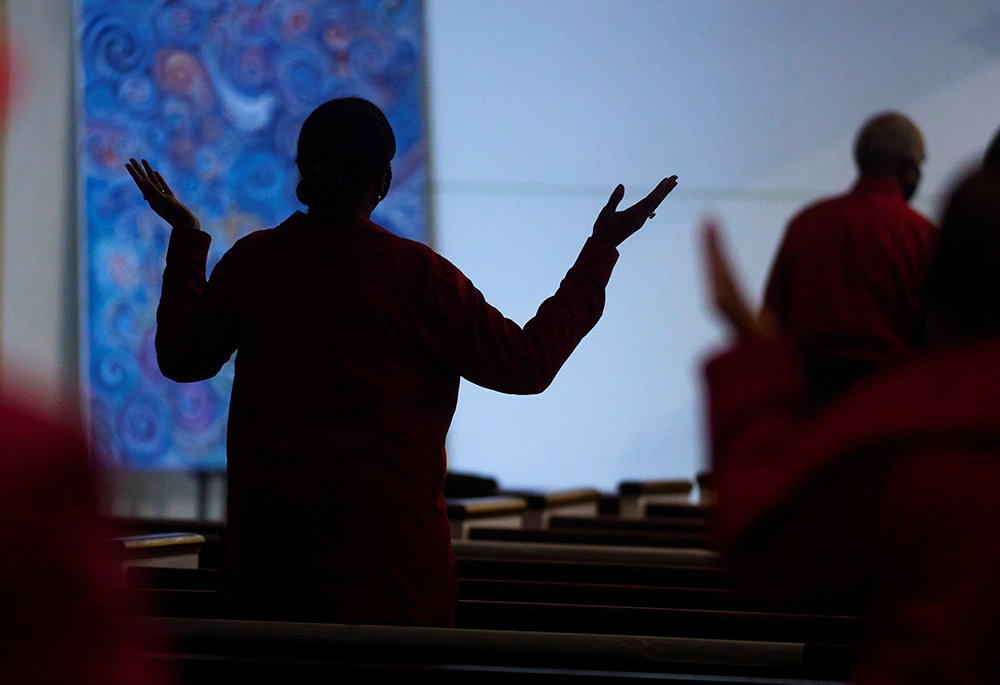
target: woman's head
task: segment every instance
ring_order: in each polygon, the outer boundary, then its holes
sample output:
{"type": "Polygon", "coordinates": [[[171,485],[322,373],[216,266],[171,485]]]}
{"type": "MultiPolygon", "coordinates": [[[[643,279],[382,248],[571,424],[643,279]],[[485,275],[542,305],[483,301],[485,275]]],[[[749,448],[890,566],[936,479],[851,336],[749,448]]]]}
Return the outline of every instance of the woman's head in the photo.
{"type": "Polygon", "coordinates": [[[304,122],[299,136],[296,162],[302,179],[295,190],[299,200],[312,209],[330,212],[351,211],[370,201],[369,211],[387,192],[391,174],[390,163],[396,152],[395,137],[389,122],[379,108],[367,100],[351,97],[331,100],[317,107],[304,122]]]}
{"type": "Polygon", "coordinates": [[[1000,172],[984,167],[961,182],[949,199],[942,221],[940,236],[928,283],[928,342],[935,344],[969,339],[1000,332],[1000,172]]]}

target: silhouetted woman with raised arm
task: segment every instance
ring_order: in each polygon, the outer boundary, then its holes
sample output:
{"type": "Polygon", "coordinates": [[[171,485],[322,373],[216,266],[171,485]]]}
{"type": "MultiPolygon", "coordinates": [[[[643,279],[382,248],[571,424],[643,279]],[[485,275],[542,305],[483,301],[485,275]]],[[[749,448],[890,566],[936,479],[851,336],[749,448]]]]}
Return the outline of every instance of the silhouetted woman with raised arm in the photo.
{"type": "Polygon", "coordinates": [[[450,626],[457,599],[457,580],[442,489],[445,477],[445,437],[456,406],[460,378],[506,393],[529,394],[544,391],[576,345],[601,317],[606,285],[617,257],[616,246],[639,229],[677,182],[665,178],[650,195],[625,211],[615,211],[625,192],[619,185],[594,225],[593,234],[557,290],[523,328],[502,316],[457,268],[423,244],[396,237],[368,219],[389,188],[395,141],[389,122],[375,105],[353,97],[321,104],[305,121],[298,141],[299,198],[308,208],[275,228],[251,233],[226,252],[206,282],[205,267],[210,238],[148,163],[132,161],[127,167],[151,207],[172,226],[157,320],[156,346],[160,370],[179,383],[210,378],[237,351],[228,433],[230,593],[237,611],[247,616],[305,620],[450,626]]]}

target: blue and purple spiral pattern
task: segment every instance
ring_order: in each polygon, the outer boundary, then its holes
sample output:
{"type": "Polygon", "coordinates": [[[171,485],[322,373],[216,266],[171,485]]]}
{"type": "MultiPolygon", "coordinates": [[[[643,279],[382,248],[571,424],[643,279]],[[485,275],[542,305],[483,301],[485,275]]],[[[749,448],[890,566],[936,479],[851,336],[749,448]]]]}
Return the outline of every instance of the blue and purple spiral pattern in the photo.
{"type": "Polygon", "coordinates": [[[301,123],[314,107],[333,97],[356,95],[372,100],[384,110],[396,132],[398,145],[392,191],[372,218],[397,234],[422,241],[428,236],[428,193],[424,107],[422,0],[80,0],[78,84],[81,106],[78,140],[82,219],[80,244],[86,299],[81,302],[93,449],[107,463],[141,468],[206,469],[224,468],[227,413],[233,373],[231,362],[211,381],[183,385],[164,379],[157,369],[153,337],[169,228],[147,208],[123,166],[130,157],[149,159],[197,215],[213,238],[209,267],[238,239],[251,231],[276,225],[300,207],[296,199],[295,145],[301,123]]]}

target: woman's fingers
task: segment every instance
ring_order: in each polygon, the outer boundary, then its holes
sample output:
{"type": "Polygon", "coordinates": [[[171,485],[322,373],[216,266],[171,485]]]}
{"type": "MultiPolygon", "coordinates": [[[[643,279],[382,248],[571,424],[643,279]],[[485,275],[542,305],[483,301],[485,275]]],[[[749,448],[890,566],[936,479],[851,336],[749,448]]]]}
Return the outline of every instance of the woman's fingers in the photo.
{"type": "Polygon", "coordinates": [[[133,179],[138,187],[142,188],[142,180],[144,180],[140,174],[131,164],[132,163],[127,163],[125,166],[130,175],[133,179]]]}
{"type": "Polygon", "coordinates": [[[623,185],[619,184],[613,191],[607,203],[600,213],[599,220],[608,220],[614,215],[617,210],[617,208],[624,196],[625,190],[623,185]]]}
{"type": "Polygon", "coordinates": [[[146,176],[159,192],[164,193],[164,190],[157,178],[157,174],[146,159],[142,159],[142,163],[146,176]]]}
{"type": "Polygon", "coordinates": [[[158,171],[154,170],[148,161],[144,159],[140,162],[133,158],[125,165],[129,173],[145,195],[147,192],[154,191],[159,194],[173,198],[174,194],[162,176],[158,171]]]}
{"type": "Polygon", "coordinates": [[[143,198],[148,200],[151,196],[155,196],[159,190],[142,174],[140,169],[127,163],[126,168],[143,195],[143,198]]]}
{"type": "Polygon", "coordinates": [[[150,180],[145,169],[141,163],[133,158],[129,160],[132,167],[141,178],[148,181],[150,180]]]}
{"type": "Polygon", "coordinates": [[[650,194],[638,202],[626,209],[621,213],[628,213],[629,218],[644,222],[656,209],[677,184],[677,176],[672,176],[662,180],[653,190],[650,194]]]}
{"type": "Polygon", "coordinates": [[[643,207],[647,214],[654,211],[662,202],[665,198],[677,185],[677,176],[675,175],[670,177],[663,179],[646,198],[642,201],[643,207]]]}
{"type": "Polygon", "coordinates": [[[154,171],[155,177],[159,184],[161,190],[166,196],[174,197],[172,191],[169,187],[166,182],[158,171],[154,171]]]}

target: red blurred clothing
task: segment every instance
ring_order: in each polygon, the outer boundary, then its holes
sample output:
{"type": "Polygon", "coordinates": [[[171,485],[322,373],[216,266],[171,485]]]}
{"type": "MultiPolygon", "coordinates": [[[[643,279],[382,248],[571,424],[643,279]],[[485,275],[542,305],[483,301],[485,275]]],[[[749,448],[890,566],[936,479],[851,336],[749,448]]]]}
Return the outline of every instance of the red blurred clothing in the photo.
{"type": "Polygon", "coordinates": [[[848,194],[819,202],[801,212],[789,225],[774,264],[765,295],[765,305],[777,314],[783,328],[800,341],[807,355],[866,361],[880,364],[900,361],[911,356],[922,327],[922,293],[937,229],[908,206],[897,183],[887,178],[861,178],[848,194]]]}
{"type": "Polygon", "coordinates": [[[809,410],[809,393],[796,346],[780,341],[753,340],[712,361],[707,368],[714,464],[717,478],[717,521],[720,540],[747,589],[784,609],[867,614],[870,624],[851,681],[863,683],[1000,682],[1000,654],[993,643],[1000,632],[1000,421],[1000,340],[994,339],[934,353],[864,381],[817,413],[809,410]]]}
{"type": "Polygon", "coordinates": [[[160,682],[138,662],[136,641],[126,622],[117,565],[105,554],[107,536],[99,521],[98,502],[85,444],[75,431],[4,402],[0,404],[0,621],[0,683],[60,683],[86,685],[118,685],[160,682]]]}
{"type": "Polygon", "coordinates": [[[457,580],[442,489],[445,477],[445,438],[456,406],[460,377],[504,393],[540,393],[602,314],[605,288],[618,254],[612,246],[590,238],[557,291],[523,328],[504,318],[457,268],[422,244],[396,237],[370,221],[350,218],[325,226],[298,212],[279,227],[254,233],[238,242],[222,257],[206,285],[205,266],[210,237],[202,232],[173,230],[167,256],[156,341],[160,368],[167,377],[183,382],[209,378],[238,349],[229,420],[228,446],[230,562],[236,604],[255,614],[354,622],[422,624],[449,621],[457,602],[457,580]]]}

